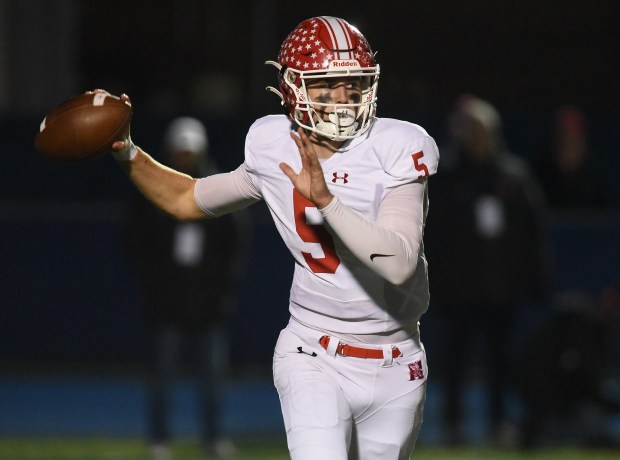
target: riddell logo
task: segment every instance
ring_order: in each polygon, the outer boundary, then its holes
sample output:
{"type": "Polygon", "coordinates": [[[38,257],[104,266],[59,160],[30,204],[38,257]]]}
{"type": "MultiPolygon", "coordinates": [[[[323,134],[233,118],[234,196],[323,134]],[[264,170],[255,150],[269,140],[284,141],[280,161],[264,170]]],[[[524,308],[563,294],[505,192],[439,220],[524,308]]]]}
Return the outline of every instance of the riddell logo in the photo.
{"type": "Polygon", "coordinates": [[[330,68],[360,68],[358,61],[354,60],[335,60],[331,62],[330,63],[330,68]]]}

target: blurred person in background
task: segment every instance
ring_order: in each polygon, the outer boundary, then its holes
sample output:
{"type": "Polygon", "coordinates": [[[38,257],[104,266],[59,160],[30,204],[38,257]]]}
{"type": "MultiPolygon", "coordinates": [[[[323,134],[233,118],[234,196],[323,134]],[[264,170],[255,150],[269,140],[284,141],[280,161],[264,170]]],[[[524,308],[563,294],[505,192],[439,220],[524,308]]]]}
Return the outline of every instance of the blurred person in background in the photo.
{"type": "Polygon", "coordinates": [[[549,143],[546,147],[538,166],[538,175],[541,179],[545,194],[550,208],[562,210],[577,209],[599,209],[609,206],[610,201],[600,172],[597,168],[596,157],[590,142],[589,131],[584,113],[574,106],[563,106],[556,111],[549,143]]]}
{"type": "MultiPolygon", "coordinates": [[[[608,320],[611,330],[611,350],[612,362],[616,363],[618,371],[620,371],[620,274],[617,279],[604,289],[601,294],[600,299],[603,316],[608,320]]],[[[618,376],[618,380],[620,380],[620,373],[618,376]]]]}
{"type": "Polygon", "coordinates": [[[614,438],[610,425],[610,416],[620,413],[620,370],[614,348],[617,344],[620,325],[620,283],[616,282],[604,290],[599,299],[582,291],[564,291],[554,296],[551,315],[537,331],[519,356],[518,390],[524,406],[521,424],[520,441],[522,449],[531,449],[555,442],[568,440],[572,444],[607,448],[620,446],[620,441],[614,438]]]}
{"type": "Polygon", "coordinates": [[[440,359],[445,380],[446,396],[443,416],[448,442],[455,446],[464,442],[464,397],[472,376],[469,370],[480,364],[471,357],[479,355],[475,346],[483,343],[482,356],[487,359],[482,367],[486,372],[489,395],[488,418],[490,425],[489,439],[497,443],[504,443],[508,432],[514,431],[505,409],[512,350],[511,340],[519,307],[526,299],[540,299],[547,287],[544,259],[544,200],[539,186],[524,163],[509,152],[502,138],[500,114],[490,103],[472,95],[462,95],[456,102],[456,107],[448,120],[448,145],[444,146],[445,167],[429,191],[433,204],[433,215],[429,219],[426,231],[428,260],[434,269],[430,284],[431,302],[438,313],[445,338],[440,359]]]}
{"type": "MultiPolygon", "coordinates": [[[[138,276],[142,288],[145,317],[148,325],[153,355],[148,401],[148,439],[153,459],[171,459],[171,404],[175,381],[187,359],[191,360],[190,372],[197,380],[200,401],[201,441],[210,458],[221,458],[233,452],[233,445],[223,436],[221,415],[222,387],[229,370],[229,349],[228,324],[235,309],[235,285],[241,271],[240,236],[239,225],[233,216],[229,215],[218,219],[190,222],[178,222],[140,196],[131,208],[127,224],[126,245],[127,255],[138,276]]],[[[190,175],[201,176],[217,172],[216,165],[208,153],[209,144],[206,128],[200,120],[189,117],[181,117],[172,121],[167,130],[164,146],[169,166],[190,175]]]]}

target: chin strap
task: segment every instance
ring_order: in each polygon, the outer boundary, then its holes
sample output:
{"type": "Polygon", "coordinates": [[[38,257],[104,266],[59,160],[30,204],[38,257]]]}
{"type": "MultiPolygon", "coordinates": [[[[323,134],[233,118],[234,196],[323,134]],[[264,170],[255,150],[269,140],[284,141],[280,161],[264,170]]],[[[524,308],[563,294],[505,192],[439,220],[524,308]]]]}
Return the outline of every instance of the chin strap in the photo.
{"type": "MultiPolygon", "coordinates": [[[[359,125],[355,118],[355,111],[347,108],[341,108],[330,114],[328,116],[329,121],[319,119],[316,124],[315,127],[318,132],[332,140],[345,140],[340,138],[340,136],[350,136],[356,130],[359,125]]],[[[344,138],[348,139],[349,137],[344,138]]]]}
{"type": "Polygon", "coordinates": [[[339,133],[337,127],[334,123],[330,122],[321,121],[316,124],[316,130],[322,135],[329,138],[331,140],[335,140],[339,133]]]}

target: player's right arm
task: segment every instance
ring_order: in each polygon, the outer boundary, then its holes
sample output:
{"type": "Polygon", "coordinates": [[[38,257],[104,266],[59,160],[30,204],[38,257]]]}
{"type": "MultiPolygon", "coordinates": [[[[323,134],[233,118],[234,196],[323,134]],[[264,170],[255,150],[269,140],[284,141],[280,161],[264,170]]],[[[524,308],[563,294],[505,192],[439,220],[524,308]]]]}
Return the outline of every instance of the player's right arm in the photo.
{"type": "Polygon", "coordinates": [[[176,219],[184,221],[202,219],[209,217],[198,205],[194,197],[195,179],[188,175],[174,170],[158,162],[152,157],[141,149],[134,146],[130,139],[113,143],[113,154],[121,167],[125,171],[129,178],[145,197],[154,204],[176,219]]]}
{"type": "Polygon", "coordinates": [[[134,146],[130,139],[113,143],[112,154],[131,180],[147,199],[176,219],[181,220],[195,220],[218,216],[244,208],[262,199],[262,196],[252,181],[245,163],[232,172],[216,174],[197,179],[174,170],[158,162],[140,148],[134,146]]]}
{"type": "MultiPolygon", "coordinates": [[[[230,173],[213,175],[200,180],[170,168],[157,161],[142,149],[134,145],[129,134],[125,139],[117,141],[113,144],[111,153],[132,182],[147,199],[174,218],[184,221],[196,220],[214,217],[243,208],[261,199],[260,193],[256,190],[245,169],[241,167],[230,173]]],[[[120,98],[128,101],[129,97],[123,93],[120,98]]],[[[99,89],[94,92],[106,92],[99,89]]]]}
{"type": "Polygon", "coordinates": [[[178,220],[195,220],[218,216],[244,208],[261,200],[262,196],[251,180],[247,167],[244,163],[235,170],[228,173],[220,173],[197,179],[174,170],[158,162],[140,148],[134,146],[131,140],[114,142],[113,155],[132,181],[147,199],[178,220]]]}

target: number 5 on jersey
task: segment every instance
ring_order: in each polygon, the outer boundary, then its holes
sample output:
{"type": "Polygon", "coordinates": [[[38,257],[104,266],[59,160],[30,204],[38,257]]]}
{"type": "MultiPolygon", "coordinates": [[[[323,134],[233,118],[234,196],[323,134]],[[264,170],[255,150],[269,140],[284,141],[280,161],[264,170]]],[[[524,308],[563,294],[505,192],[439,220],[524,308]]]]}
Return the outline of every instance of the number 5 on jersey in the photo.
{"type": "Polygon", "coordinates": [[[426,165],[425,164],[420,162],[424,155],[424,151],[420,151],[411,155],[413,160],[415,169],[420,172],[423,174],[418,178],[429,176],[429,171],[426,165]]]}
{"type": "Polygon", "coordinates": [[[295,216],[296,231],[302,240],[307,243],[319,243],[325,256],[321,258],[316,258],[307,252],[302,252],[303,257],[311,270],[315,273],[334,273],[340,264],[340,260],[335,250],[334,242],[332,237],[322,224],[308,224],[306,217],[306,208],[316,208],[314,204],[301,195],[296,189],[293,189],[294,216],[295,216]]]}

